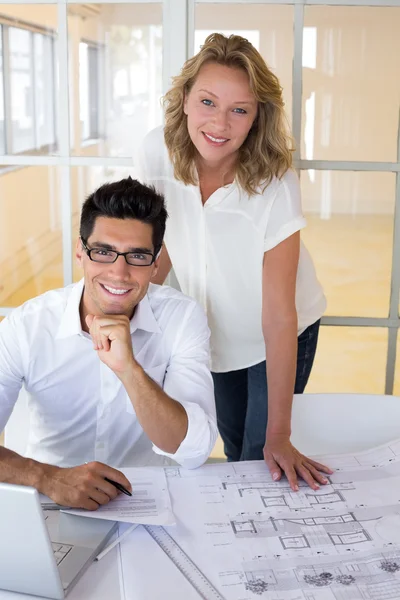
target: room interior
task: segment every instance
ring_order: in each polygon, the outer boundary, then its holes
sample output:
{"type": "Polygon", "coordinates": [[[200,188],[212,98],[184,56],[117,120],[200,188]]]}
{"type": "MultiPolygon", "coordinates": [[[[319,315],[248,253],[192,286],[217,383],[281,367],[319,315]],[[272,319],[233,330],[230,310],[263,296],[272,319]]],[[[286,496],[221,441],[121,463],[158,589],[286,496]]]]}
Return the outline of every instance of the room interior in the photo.
{"type": "MultiPolygon", "coordinates": [[[[23,302],[47,290],[69,284],[82,276],[73,258],[80,207],[87,194],[102,183],[135,174],[135,152],[144,134],[162,122],[161,98],[178,66],[197,50],[209,32],[239,33],[252,41],[281,80],[288,120],[296,139],[294,157],[301,183],[303,208],[308,224],[301,236],[312,255],[329,304],[321,326],[319,348],[306,392],[343,392],[400,395],[400,372],[398,347],[400,266],[400,148],[399,123],[400,89],[400,2],[360,2],[349,0],[320,3],[220,1],[108,2],[85,4],[58,1],[43,4],[12,2],[0,6],[0,319],[23,302]],[[176,21],[183,25],[182,36],[173,35],[176,21]]],[[[224,456],[220,440],[214,451],[214,457],[224,456]]]]}

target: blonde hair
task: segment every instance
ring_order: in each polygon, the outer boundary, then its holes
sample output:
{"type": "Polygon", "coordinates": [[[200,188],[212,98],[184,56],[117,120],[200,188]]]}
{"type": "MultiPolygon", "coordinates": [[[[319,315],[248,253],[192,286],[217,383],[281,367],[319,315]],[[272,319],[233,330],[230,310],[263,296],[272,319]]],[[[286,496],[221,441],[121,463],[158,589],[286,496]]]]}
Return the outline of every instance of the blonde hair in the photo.
{"type": "Polygon", "coordinates": [[[257,193],[260,185],[264,190],[274,176],[280,178],[292,165],[293,143],[288,131],[281,86],[278,79],[271,71],[260,54],[249,41],[238,35],[225,36],[218,33],[213,33],[207,37],[204,44],[196,55],[185,62],[180,74],[173,79],[173,85],[164,97],[163,101],[165,112],[164,138],[174,169],[174,176],[185,184],[197,185],[195,159],[197,151],[189,136],[184,108],[185,95],[189,93],[202,66],[206,63],[214,63],[245,70],[249,78],[251,89],[258,103],[257,115],[246,139],[239,150],[236,178],[240,186],[250,195],[257,193]]]}

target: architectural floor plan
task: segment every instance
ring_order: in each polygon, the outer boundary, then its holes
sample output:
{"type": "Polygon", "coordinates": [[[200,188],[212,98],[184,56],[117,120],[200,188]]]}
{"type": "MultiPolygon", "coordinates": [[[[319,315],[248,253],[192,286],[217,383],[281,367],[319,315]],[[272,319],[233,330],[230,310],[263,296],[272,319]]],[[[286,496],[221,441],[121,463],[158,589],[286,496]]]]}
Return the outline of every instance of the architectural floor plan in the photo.
{"type": "Polygon", "coordinates": [[[182,549],[202,570],[226,600],[248,600],[260,598],[267,600],[400,600],[400,440],[374,450],[353,455],[324,457],[323,461],[335,469],[328,484],[313,492],[306,484],[301,484],[299,492],[292,492],[286,480],[273,482],[263,462],[224,463],[207,465],[194,471],[186,471],[178,467],[169,467],[166,472],[178,526],[166,529],[182,549]]]}

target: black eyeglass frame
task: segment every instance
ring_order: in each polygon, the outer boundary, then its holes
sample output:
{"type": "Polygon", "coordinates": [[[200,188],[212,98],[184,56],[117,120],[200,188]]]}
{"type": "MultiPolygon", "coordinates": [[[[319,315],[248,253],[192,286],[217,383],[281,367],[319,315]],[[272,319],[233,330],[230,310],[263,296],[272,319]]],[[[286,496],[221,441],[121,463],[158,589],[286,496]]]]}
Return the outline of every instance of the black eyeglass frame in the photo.
{"type": "Polygon", "coordinates": [[[80,237],[81,242],[84,249],[90,260],[97,263],[102,264],[114,264],[117,260],[119,256],[123,256],[126,262],[129,266],[138,267],[148,267],[152,265],[158,257],[161,247],[157,248],[154,253],[146,252],[140,252],[140,254],[144,254],[153,257],[150,263],[145,265],[141,264],[132,264],[128,262],[127,257],[130,254],[135,254],[135,252],[128,252],[122,253],[115,250],[108,249],[99,247],[88,248],[87,244],[84,239],[80,237]],[[91,256],[91,252],[95,250],[106,250],[115,253],[115,259],[112,261],[102,261],[96,260],[91,256]]]}

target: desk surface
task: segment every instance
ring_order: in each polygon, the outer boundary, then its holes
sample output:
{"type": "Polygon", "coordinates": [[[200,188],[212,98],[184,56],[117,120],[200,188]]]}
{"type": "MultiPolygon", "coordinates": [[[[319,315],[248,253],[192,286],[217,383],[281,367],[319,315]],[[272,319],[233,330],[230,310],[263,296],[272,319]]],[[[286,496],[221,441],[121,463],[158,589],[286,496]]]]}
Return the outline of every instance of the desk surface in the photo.
{"type": "MultiPolygon", "coordinates": [[[[118,547],[112,550],[104,559],[91,565],[88,570],[79,580],[68,596],[68,600],[148,600],[198,600],[199,596],[182,575],[143,528],[139,527],[125,543],[129,545],[129,560],[128,564],[130,572],[130,589],[125,592],[122,580],[122,568],[121,553],[118,547]]],[[[321,402],[326,395],[317,396],[313,398],[308,397],[303,405],[295,399],[294,414],[296,421],[304,420],[301,430],[304,435],[304,443],[309,442],[315,432],[321,437],[321,441],[314,436],[315,452],[323,452],[327,433],[331,434],[331,427],[315,428],[315,421],[312,417],[319,411],[321,418],[330,415],[328,421],[329,425],[334,424],[331,443],[339,443],[341,452],[346,451],[346,444],[352,451],[360,449],[358,438],[362,434],[364,447],[382,443],[398,436],[398,424],[400,420],[400,403],[398,399],[385,397],[338,396],[326,398],[326,403],[321,402]],[[343,415],[347,416],[344,420],[346,427],[343,426],[343,415]]],[[[184,512],[185,499],[179,490],[179,485],[174,485],[175,492],[171,492],[174,510],[179,522],[179,529],[188,532],[188,549],[198,553],[200,547],[195,536],[191,536],[187,521],[179,519],[184,512]]],[[[0,591],[0,600],[21,600],[29,598],[33,600],[37,597],[0,591]]],[[[210,509],[210,516],[218,512],[218,502],[210,509]]],[[[211,473],[217,465],[210,465],[204,467],[211,473]]],[[[190,472],[193,479],[203,469],[190,472]]],[[[400,546],[400,520],[398,530],[399,540],[395,540],[400,546]]],[[[245,473],[239,466],[238,473],[245,473]]],[[[196,515],[196,506],[192,510],[196,515]]],[[[400,454],[400,441],[398,448],[400,454]]]]}

